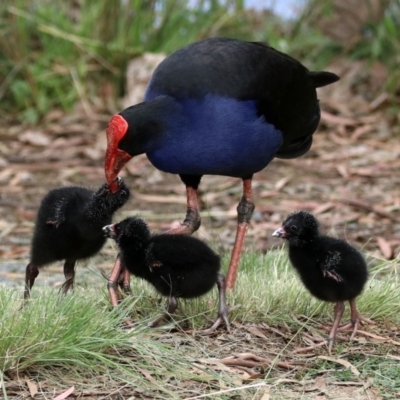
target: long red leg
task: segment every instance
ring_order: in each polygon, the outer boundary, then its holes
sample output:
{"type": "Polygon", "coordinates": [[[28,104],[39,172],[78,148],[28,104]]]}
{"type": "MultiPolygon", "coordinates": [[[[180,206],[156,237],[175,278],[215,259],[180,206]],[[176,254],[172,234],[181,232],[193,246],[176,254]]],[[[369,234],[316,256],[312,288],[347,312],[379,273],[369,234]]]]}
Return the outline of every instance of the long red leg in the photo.
{"type": "Polygon", "coordinates": [[[357,309],[356,305],[356,301],[357,300],[353,299],[349,301],[351,312],[351,319],[348,323],[343,325],[338,328],[338,331],[342,331],[346,330],[350,328],[353,328],[352,335],[351,333],[350,340],[353,340],[357,332],[359,324],[366,323],[370,324],[375,325],[375,322],[367,318],[360,316],[357,309]]]}
{"type": "MultiPolygon", "coordinates": [[[[344,313],[345,308],[343,302],[336,302],[334,309],[334,321],[329,333],[328,342],[328,351],[330,355],[336,338],[336,334],[338,330],[339,325],[344,313]]],[[[326,344],[326,340],[318,340],[317,344],[307,347],[298,349],[293,352],[295,353],[302,353],[310,351],[320,347],[326,344]]],[[[315,339],[308,335],[304,335],[313,340],[315,339]]],[[[324,326],[323,329],[327,329],[324,326]]]]}
{"type": "Polygon", "coordinates": [[[201,221],[199,210],[197,189],[190,186],[186,186],[187,198],[187,213],[185,218],[183,222],[180,227],[171,229],[165,233],[172,234],[179,234],[190,235],[196,231],[200,227],[201,221]]]}
{"type": "Polygon", "coordinates": [[[345,307],[343,302],[337,302],[334,308],[334,322],[331,329],[328,340],[329,342],[328,349],[330,355],[332,350],[332,349],[336,336],[337,330],[344,313],[345,307]]]}
{"type": "Polygon", "coordinates": [[[255,206],[253,201],[252,186],[252,178],[243,180],[243,196],[237,207],[238,217],[238,223],[236,236],[226,280],[226,285],[227,289],[233,289],[236,281],[240,259],[246,234],[250,220],[252,216],[255,206]]]}
{"type": "Polygon", "coordinates": [[[124,270],[122,273],[123,277],[122,278],[122,290],[123,290],[125,294],[131,294],[130,281],[130,273],[124,266],[124,270]]]}
{"type": "Polygon", "coordinates": [[[124,273],[124,268],[121,262],[120,257],[118,254],[114,266],[109,278],[108,277],[108,282],[107,287],[109,292],[111,305],[115,307],[118,305],[119,300],[121,300],[121,294],[118,287],[119,279],[122,273],[123,275],[124,273]]]}

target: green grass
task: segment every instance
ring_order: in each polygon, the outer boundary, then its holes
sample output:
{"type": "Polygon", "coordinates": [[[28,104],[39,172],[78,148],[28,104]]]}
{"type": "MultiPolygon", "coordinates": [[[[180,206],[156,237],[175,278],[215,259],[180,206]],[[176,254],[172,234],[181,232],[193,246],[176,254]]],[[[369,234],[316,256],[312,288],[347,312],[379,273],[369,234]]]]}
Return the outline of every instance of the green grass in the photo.
{"type": "Polygon", "coordinates": [[[398,87],[399,74],[397,66],[400,47],[400,0],[391,0],[382,19],[364,26],[361,39],[349,50],[322,33],[318,28],[318,21],[330,13],[331,0],[318,1],[310,0],[308,6],[297,21],[284,21],[270,12],[256,13],[245,8],[243,0],[197,1],[190,7],[187,1],[179,0],[146,1],[140,0],[118,1],[82,1],[80,7],[73,9],[68,2],[39,0],[33,3],[29,0],[15,0],[12,5],[8,2],[0,3],[0,99],[2,103],[1,113],[8,119],[36,123],[51,110],[58,109],[69,110],[81,102],[103,108],[109,113],[120,108],[117,100],[124,94],[125,71],[128,61],[146,51],[169,53],[191,42],[213,36],[226,36],[250,40],[267,41],[273,46],[298,58],[311,68],[324,68],[331,60],[343,57],[365,60],[371,65],[377,61],[383,62],[390,72],[385,89],[395,92],[398,87]]]}
{"type": "Polygon", "coordinates": [[[168,395],[160,383],[155,384],[146,380],[138,367],[151,373],[157,365],[162,364],[163,373],[168,374],[176,373],[187,368],[187,362],[176,354],[168,358],[169,350],[156,341],[145,340],[140,333],[128,332],[117,328],[122,320],[121,314],[122,308],[110,311],[94,292],[88,293],[77,293],[63,297],[58,296],[54,291],[44,290],[21,310],[20,294],[3,287],[0,294],[2,320],[0,330],[0,369],[8,376],[28,371],[48,376],[66,375],[70,380],[74,379],[82,383],[100,375],[111,381],[129,382],[134,392],[135,388],[156,393],[168,395]]]}
{"type": "MultiPolygon", "coordinates": [[[[365,344],[361,352],[359,343],[337,342],[334,356],[347,360],[361,372],[357,379],[343,366],[315,356],[308,359],[306,366],[290,373],[272,367],[266,370],[263,379],[254,381],[238,380],[237,372],[215,368],[203,361],[246,351],[250,345],[245,336],[228,335],[229,340],[225,341],[223,332],[221,339],[187,335],[182,331],[170,334],[170,329],[180,327],[199,329],[207,325],[206,315],[213,317],[216,312],[217,291],[195,300],[182,302],[175,320],[151,331],[145,325],[163,310],[165,305],[147,283],[133,278],[132,284],[133,294],[114,310],[109,306],[104,279],[96,282],[91,289],[78,288],[73,294],[59,296],[56,291],[48,288],[34,287],[31,301],[22,309],[21,293],[5,287],[0,289],[0,367],[3,389],[7,394],[7,385],[18,376],[26,376],[38,383],[44,380],[59,393],[75,383],[79,391],[100,391],[95,384],[101,376],[103,390],[120,390],[122,398],[143,394],[150,395],[154,398],[193,398],[200,391],[214,398],[228,398],[234,394],[242,398],[260,398],[267,384],[284,397],[288,387],[279,383],[280,377],[289,376],[296,382],[307,381],[325,373],[331,382],[362,381],[373,375],[374,385],[390,399],[400,387],[396,366],[399,349],[387,343],[365,344]],[[127,314],[135,321],[141,321],[137,329],[127,330],[120,327],[127,314]],[[194,369],[193,362],[201,369],[201,373],[194,369]]],[[[248,252],[244,257],[235,291],[228,294],[229,305],[241,305],[231,314],[231,321],[251,326],[264,323],[276,328],[289,327],[293,342],[283,342],[277,350],[277,359],[290,357],[290,350],[303,331],[313,331],[318,323],[329,323],[332,318],[332,306],[312,298],[305,290],[287,260],[286,252],[281,249],[264,255],[248,252]]],[[[379,322],[385,321],[400,326],[399,262],[377,262],[373,260],[376,265],[372,269],[370,281],[357,303],[362,314],[379,322]]],[[[263,346],[270,346],[277,338],[269,340],[259,339],[260,356],[268,356],[263,346]]],[[[327,355],[325,348],[316,354],[327,355]]]]}
{"type": "MultiPolygon", "coordinates": [[[[33,3],[28,0],[17,0],[11,6],[5,2],[0,5],[0,56],[0,96],[3,100],[4,112],[20,111],[18,118],[33,123],[55,107],[69,110],[79,101],[98,103],[98,98],[105,105],[109,99],[104,98],[104,87],[113,87],[113,100],[121,96],[127,62],[144,51],[163,52],[168,53],[193,41],[215,35],[229,36],[240,33],[241,28],[240,18],[243,5],[241,0],[230,0],[208,3],[199,1],[196,7],[188,7],[187,1],[179,0],[147,1],[133,0],[123,2],[95,1],[81,1],[81,7],[73,10],[68,3],[61,0],[49,2],[43,0],[33,3]]],[[[245,28],[248,34],[252,30],[245,28]]],[[[243,36],[249,36],[244,31],[243,36]]]]}

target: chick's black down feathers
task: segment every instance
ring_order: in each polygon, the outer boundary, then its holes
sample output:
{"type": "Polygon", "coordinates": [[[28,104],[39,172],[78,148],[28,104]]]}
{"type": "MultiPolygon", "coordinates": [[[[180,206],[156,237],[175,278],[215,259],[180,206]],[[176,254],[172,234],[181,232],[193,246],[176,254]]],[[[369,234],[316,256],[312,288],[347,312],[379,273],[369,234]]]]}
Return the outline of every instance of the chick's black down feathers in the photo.
{"type": "Polygon", "coordinates": [[[143,278],[152,284],[161,295],[186,298],[192,298],[200,296],[211,290],[216,283],[220,267],[220,258],[210,247],[200,240],[190,236],[164,234],[151,236],[148,227],[143,220],[136,218],[129,218],[115,225],[117,235],[116,240],[121,250],[122,261],[131,274],[143,278]]]}
{"type": "Polygon", "coordinates": [[[43,198],[37,216],[31,248],[30,262],[27,267],[26,274],[26,286],[25,297],[29,297],[29,292],[38,273],[38,269],[55,261],[66,260],[64,271],[67,280],[64,285],[64,292],[73,285],[74,267],[76,261],[93,256],[102,248],[106,240],[101,228],[107,223],[111,223],[113,214],[128,201],[130,193],[124,182],[119,181],[117,193],[111,193],[107,184],[102,185],[96,193],[86,188],[76,186],[53,189],[43,198]]]}
{"type": "Polygon", "coordinates": [[[366,263],[362,255],[353,247],[343,240],[319,234],[319,226],[317,220],[308,212],[297,212],[288,217],[283,224],[289,246],[289,259],[298,272],[301,279],[308,290],[316,297],[325,301],[335,302],[353,299],[361,293],[368,278],[366,263]]]}
{"type": "Polygon", "coordinates": [[[362,255],[353,247],[345,241],[320,234],[318,222],[313,215],[305,211],[300,211],[292,214],[285,220],[281,228],[275,231],[273,235],[286,239],[288,243],[290,261],[299,274],[302,281],[311,294],[322,300],[336,303],[335,310],[335,320],[329,336],[329,352],[331,351],[337,330],[344,328],[339,328],[339,323],[344,311],[344,301],[349,301],[351,309],[351,323],[345,326],[351,325],[354,329],[351,338],[355,335],[360,320],[371,322],[359,316],[355,303],[355,299],[362,291],[368,279],[368,272],[366,263],[362,255]]]}
{"type": "MultiPolygon", "coordinates": [[[[203,295],[212,289],[214,285],[218,286],[220,302],[218,317],[213,326],[204,332],[213,332],[223,321],[229,331],[228,312],[225,297],[225,279],[220,273],[220,257],[206,244],[200,240],[190,236],[165,234],[151,235],[147,225],[141,218],[131,217],[116,224],[103,227],[105,234],[115,239],[120,249],[120,255],[122,264],[130,273],[151,283],[160,294],[168,297],[168,313],[173,313],[177,307],[177,298],[195,298],[203,295]]],[[[154,321],[150,326],[157,326],[165,315],[154,321]]]]}

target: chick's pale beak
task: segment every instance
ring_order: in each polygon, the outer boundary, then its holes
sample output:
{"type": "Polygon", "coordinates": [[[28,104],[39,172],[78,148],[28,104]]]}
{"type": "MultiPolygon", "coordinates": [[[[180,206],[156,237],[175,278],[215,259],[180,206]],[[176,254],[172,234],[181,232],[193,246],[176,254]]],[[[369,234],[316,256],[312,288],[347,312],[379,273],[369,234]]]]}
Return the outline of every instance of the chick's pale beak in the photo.
{"type": "Polygon", "coordinates": [[[111,225],[107,225],[102,228],[103,231],[105,236],[109,238],[115,238],[116,236],[115,228],[115,224],[109,224],[111,225]]]}
{"type": "Polygon", "coordinates": [[[286,232],[284,228],[282,227],[273,232],[272,236],[282,238],[286,238],[286,232]]]}

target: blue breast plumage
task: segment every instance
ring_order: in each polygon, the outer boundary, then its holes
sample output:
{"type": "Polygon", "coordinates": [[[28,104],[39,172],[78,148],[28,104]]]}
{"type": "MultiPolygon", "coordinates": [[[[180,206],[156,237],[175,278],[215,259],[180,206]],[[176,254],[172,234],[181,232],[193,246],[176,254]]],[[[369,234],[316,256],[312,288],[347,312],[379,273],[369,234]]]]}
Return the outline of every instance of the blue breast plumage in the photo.
{"type": "MultiPolygon", "coordinates": [[[[180,115],[171,115],[167,131],[163,134],[155,148],[147,152],[147,156],[155,167],[169,173],[193,175],[203,175],[207,174],[240,177],[250,176],[264,168],[272,159],[282,143],[282,134],[273,125],[266,122],[264,117],[257,115],[256,102],[250,100],[244,101],[210,94],[197,98],[175,99],[180,106],[180,115]]],[[[157,94],[147,91],[145,101],[155,98],[157,94]]]]}

